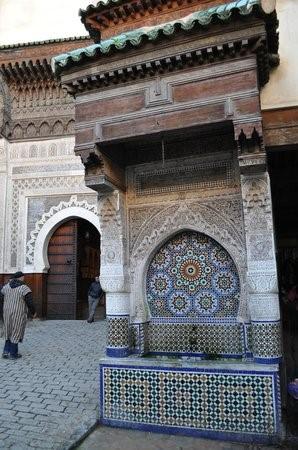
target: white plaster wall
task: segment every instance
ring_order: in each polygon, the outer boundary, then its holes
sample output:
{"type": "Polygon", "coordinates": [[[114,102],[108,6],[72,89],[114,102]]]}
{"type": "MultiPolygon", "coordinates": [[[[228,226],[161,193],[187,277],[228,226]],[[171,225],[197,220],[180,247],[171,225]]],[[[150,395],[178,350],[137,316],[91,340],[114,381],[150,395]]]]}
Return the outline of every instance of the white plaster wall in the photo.
{"type": "Polygon", "coordinates": [[[298,16],[298,0],[277,0],[277,12],[279,20],[280,45],[279,49],[280,59],[280,64],[271,74],[269,83],[263,88],[261,96],[261,104],[263,110],[268,109],[294,106],[298,105],[298,16]]]}
{"type": "Polygon", "coordinates": [[[68,37],[73,36],[88,35],[78,16],[78,11],[80,8],[84,9],[90,4],[98,3],[94,0],[53,0],[49,1],[45,0],[0,0],[0,45],[41,40],[68,37]]]}
{"type": "MultiPolygon", "coordinates": [[[[92,205],[96,205],[96,193],[85,186],[84,179],[84,168],[79,157],[75,156],[73,151],[74,143],[74,137],[64,137],[66,138],[9,143],[0,138],[0,273],[11,273],[17,269],[24,270],[27,250],[28,208],[29,199],[49,198],[54,197],[57,205],[71,197],[78,195],[92,205]],[[11,255],[16,252],[16,265],[11,265],[11,255]]],[[[27,268],[27,272],[33,272],[33,267],[27,268]]]]}

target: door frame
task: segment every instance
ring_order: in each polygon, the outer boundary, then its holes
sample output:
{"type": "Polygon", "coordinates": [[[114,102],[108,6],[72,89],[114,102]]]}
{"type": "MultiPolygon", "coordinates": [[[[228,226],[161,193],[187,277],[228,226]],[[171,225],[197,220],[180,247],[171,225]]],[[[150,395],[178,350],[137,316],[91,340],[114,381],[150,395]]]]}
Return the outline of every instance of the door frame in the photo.
{"type": "Polygon", "coordinates": [[[39,273],[47,273],[49,267],[49,263],[47,253],[48,245],[51,237],[58,227],[63,223],[71,219],[81,218],[91,223],[98,231],[100,235],[102,235],[99,218],[99,216],[93,212],[82,207],[68,207],[58,212],[48,219],[41,229],[36,239],[34,251],[34,272],[39,273]]]}

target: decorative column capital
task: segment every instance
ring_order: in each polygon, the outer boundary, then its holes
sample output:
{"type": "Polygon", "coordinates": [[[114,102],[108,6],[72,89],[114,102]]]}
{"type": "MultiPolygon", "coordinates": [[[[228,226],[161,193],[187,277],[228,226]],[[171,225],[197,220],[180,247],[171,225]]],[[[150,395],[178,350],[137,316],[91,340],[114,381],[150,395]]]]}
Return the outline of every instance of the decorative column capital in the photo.
{"type": "Polygon", "coordinates": [[[247,277],[249,292],[253,294],[254,293],[278,293],[278,288],[276,272],[251,272],[250,270],[247,277]]]}
{"type": "MultiPolygon", "coordinates": [[[[130,287],[129,278],[127,275],[126,277],[121,275],[112,275],[101,274],[100,279],[102,287],[105,292],[115,293],[116,292],[120,293],[130,292],[130,287]]],[[[115,267],[111,267],[111,271],[114,271],[115,267]]]]}

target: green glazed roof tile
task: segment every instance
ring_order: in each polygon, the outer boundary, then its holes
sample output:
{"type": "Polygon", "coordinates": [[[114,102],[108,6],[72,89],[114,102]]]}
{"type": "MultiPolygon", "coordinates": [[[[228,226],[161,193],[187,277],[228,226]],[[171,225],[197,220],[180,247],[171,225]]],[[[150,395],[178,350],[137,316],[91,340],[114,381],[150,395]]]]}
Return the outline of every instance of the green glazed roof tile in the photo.
{"type": "Polygon", "coordinates": [[[150,27],[144,27],[124,33],[84,48],[80,48],[57,56],[52,59],[52,67],[54,72],[58,73],[68,66],[79,62],[84,59],[88,59],[100,54],[105,55],[113,51],[120,51],[129,45],[135,47],[139,46],[146,41],[156,41],[161,35],[168,36],[173,35],[175,31],[181,29],[185,31],[189,31],[196,25],[206,26],[210,24],[212,20],[217,19],[223,22],[228,21],[234,11],[242,15],[247,15],[251,14],[254,8],[261,7],[260,0],[237,0],[227,4],[213,7],[206,10],[200,10],[180,19],[150,27]]]}
{"type": "MultiPolygon", "coordinates": [[[[79,14],[83,20],[87,15],[99,10],[99,9],[104,8],[110,6],[112,7],[122,3],[124,1],[122,0],[99,0],[97,4],[95,5],[91,5],[93,4],[88,5],[86,9],[81,9],[79,10],[79,14]]],[[[242,2],[245,5],[247,2],[247,0],[241,0],[237,2],[241,5],[242,2]]],[[[222,5],[217,8],[226,8],[226,5],[222,5]]]]}

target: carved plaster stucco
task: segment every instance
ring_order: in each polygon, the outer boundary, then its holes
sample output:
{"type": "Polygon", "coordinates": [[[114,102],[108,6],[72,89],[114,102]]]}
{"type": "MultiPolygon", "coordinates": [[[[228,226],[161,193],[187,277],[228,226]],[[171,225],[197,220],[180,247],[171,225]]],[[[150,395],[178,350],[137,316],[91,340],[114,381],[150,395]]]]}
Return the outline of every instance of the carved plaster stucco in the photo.
{"type": "MultiPolygon", "coordinates": [[[[229,196],[214,200],[206,200],[198,202],[205,205],[215,211],[220,215],[224,215],[228,219],[230,224],[233,228],[233,232],[237,234],[242,241],[244,240],[244,227],[242,205],[241,199],[238,194],[237,196],[229,196]]],[[[131,252],[142,231],[146,225],[148,221],[154,220],[155,216],[164,211],[165,207],[164,205],[153,205],[133,207],[129,208],[128,214],[129,216],[129,247],[131,252]]],[[[190,204],[196,204],[195,197],[193,197],[190,204]]],[[[181,199],[181,202],[185,202],[186,199],[181,199]]],[[[171,204],[169,201],[168,203],[169,207],[171,204]]]]}
{"type": "Polygon", "coordinates": [[[204,152],[200,153],[200,141],[192,143],[197,152],[196,156],[190,155],[186,157],[177,158],[173,157],[162,162],[160,161],[129,167],[127,171],[127,200],[129,207],[137,204],[142,205],[151,203],[175,201],[197,197],[199,193],[200,198],[217,197],[222,196],[222,193],[232,195],[240,192],[239,177],[239,168],[237,164],[237,160],[233,158],[233,153],[231,149],[231,143],[223,142],[223,149],[219,153],[220,142],[214,141],[204,148],[204,152]]]}
{"type": "Polygon", "coordinates": [[[5,161],[7,157],[7,152],[8,144],[6,140],[6,139],[0,137],[0,160],[5,161]]]}
{"type": "Polygon", "coordinates": [[[246,234],[246,238],[248,257],[248,264],[250,268],[250,262],[256,267],[256,262],[262,262],[258,270],[265,271],[276,272],[275,261],[275,255],[272,212],[269,175],[265,173],[260,175],[241,176],[243,202],[244,210],[244,219],[246,234]]]}
{"type": "Polygon", "coordinates": [[[6,202],[6,198],[7,176],[7,168],[5,160],[6,154],[6,142],[0,138],[0,273],[3,272],[3,267],[4,239],[4,235],[6,216],[5,212],[6,202]]]}
{"type": "Polygon", "coordinates": [[[241,299],[239,313],[239,317],[244,320],[247,316],[246,305],[246,258],[245,245],[242,234],[237,229],[233,223],[229,218],[228,213],[221,213],[214,208],[207,202],[183,202],[176,204],[172,204],[167,206],[158,212],[154,211],[153,216],[149,218],[145,224],[142,224],[142,228],[138,236],[135,240],[131,253],[131,269],[132,301],[134,317],[138,320],[148,320],[148,306],[144,305],[145,293],[144,281],[146,277],[146,273],[147,267],[152,257],[158,248],[175,233],[184,229],[191,229],[205,234],[213,238],[225,248],[233,259],[238,270],[241,282],[241,299]]]}
{"type": "Polygon", "coordinates": [[[52,158],[63,157],[69,155],[75,158],[74,151],[74,140],[73,136],[68,138],[53,139],[39,142],[26,142],[14,143],[10,144],[9,149],[9,156],[10,160],[14,160],[33,159],[39,159],[46,158],[51,160],[52,158]]]}
{"type": "Polygon", "coordinates": [[[71,211],[68,209],[74,207],[84,209],[87,211],[91,211],[94,215],[98,216],[97,205],[93,204],[89,204],[87,200],[78,201],[77,195],[72,195],[69,201],[61,201],[58,205],[51,207],[49,211],[44,213],[41,218],[41,219],[36,222],[34,230],[30,234],[30,239],[26,245],[26,264],[33,264],[34,260],[34,256],[35,248],[36,241],[41,230],[49,219],[62,210],[66,210],[66,217],[70,217],[69,212],[71,211]]]}
{"type": "Polygon", "coordinates": [[[280,316],[278,294],[277,271],[276,267],[275,254],[270,186],[270,181],[268,173],[264,172],[263,174],[241,176],[243,202],[244,208],[244,218],[246,234],[247,253],[248,263],[248,273],[247,278],[249,294],[249,309],[252,320],[279,320],[280,316]]]}
{"type": "Polygon", "coordinates": [[[126,206],[125,201],[125,196],[117,190],[111,194],[100,198],[99,203],[99,214],[101,225],[102,234],[101,259],[101,281],[103,288],[106,292],[129,292],[128,265],[127,232],[126,206]]]}
{"type": "Polygon", "coordinates": [[[69,176],[66,174],[57,176],[54,172],[51,177],[45,176],[34,178],[21,178],[12,180],[10,191],[8,206],[8,211],[10,211],[10,216],[8,225],[9,233],[7,233],[7,246],[10,258],[9,259],[11,268],[15,268],[21,263],[22,255],[21,249],[22,245],[21,239],[24,234],[24,229],[26,229],[25,216],[26,218],[26,196],[34,195],[47,195],[50,193],[65,193],[70,190],[73,192],[85,191],[86,189],[83,175],[69,176]]]}

